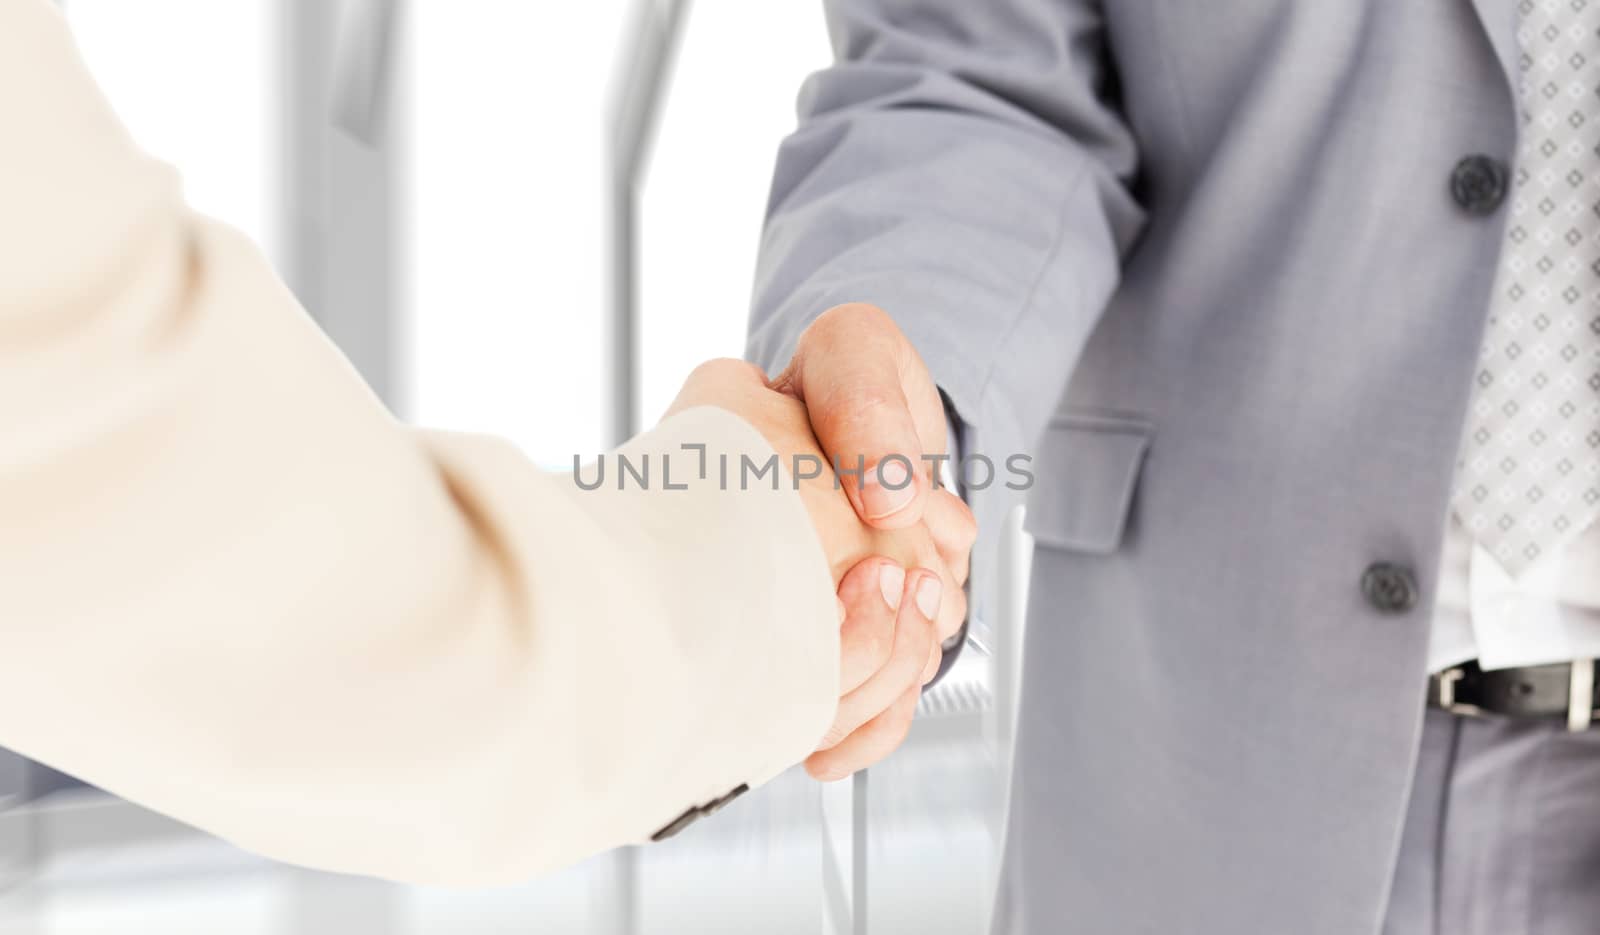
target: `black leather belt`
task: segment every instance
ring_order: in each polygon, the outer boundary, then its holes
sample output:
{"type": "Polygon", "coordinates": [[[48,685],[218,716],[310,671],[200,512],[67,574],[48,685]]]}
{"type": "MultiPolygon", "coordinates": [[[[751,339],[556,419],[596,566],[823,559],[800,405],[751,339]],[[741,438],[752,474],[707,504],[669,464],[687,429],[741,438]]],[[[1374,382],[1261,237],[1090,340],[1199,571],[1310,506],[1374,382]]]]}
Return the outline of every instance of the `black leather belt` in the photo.
{"type": "Polygon", "coordinates": [[[1465,716],[1502,716],[1516,718],[1565,720],[1570,730],[1586,730],[1600,715],[1596,703],[1595,680],[1595,660],[1587,659],[1567,663],[1483,671],[1474,660],[1430,676],[1428,696],[1430,706],[1465,716]]]}

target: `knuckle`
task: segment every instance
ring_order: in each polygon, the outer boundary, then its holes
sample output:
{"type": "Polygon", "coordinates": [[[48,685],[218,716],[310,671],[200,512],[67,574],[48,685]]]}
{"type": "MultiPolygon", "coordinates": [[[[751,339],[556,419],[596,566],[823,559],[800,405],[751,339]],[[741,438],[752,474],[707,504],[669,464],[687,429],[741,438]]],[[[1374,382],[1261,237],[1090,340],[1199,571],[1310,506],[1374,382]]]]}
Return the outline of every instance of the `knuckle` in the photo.
{"type": "Polygon", "coordinates": [[[943,559],[943,568],[946,574],[945,583],[946,588],[958,589],[966,582],[968,567],[970,563],[970,549],[954,549],[947,546],[940,552],[943,559]]]}
{"type": "Polygon", "coordinates": [[[939,543],[941,547],[949,551],[968,552],[975,545],[978,535],[978,525],[976,517],[970,507],[958,496],[948,489],[941,489],[936,492],[937,502],[937,512],[930,514],[930,533],[939,543]]]}
{"type": "Polygon", "coordinates": [[[977,519],[970,507],[964,502],[956,497],[956,534],[963,551],[970,551],[977,541],[979,530],[977,519]]]}
{"type": "Polygon", "coordinates": [[[805,763],[805,768],[808,774],[818,781],[830,781],[842,778],[847,774],[844,767],[838,763],[836,758],[826,753],[818,753],[807,759],[805,763]]]}
{"type": "Polygon", "coordinates": [[[914,631],[907,640],[901,667],[896,673],[902,686],[911,686],[926,663],[928,657],[937,643],[937,634],[934,626],[928,623],[919,623],[914,627],[914,631]]]}
{"type": "Polygon", "coordinates": [[[892,653],[895,635],[895,621],[875,584],[869,593],[864,593],[850,602],[841,639],[845,649],[861,662],[864,668],[874,672],[882,668],[892,653]]]}
{"type": "Polygon", "coordinates": [[[870,620],[883,616],[880,608],[885,608],[879,586],[879,579],[886,562],[876,553],[854,562],[845,573],[839,584],[838,596],[846,608],[847,618],[852,624],[863,626],[870,620]]]}
{"type": "MultiPolygon", "coordinates": [[[[831,401],[830,411],[826,415],[838,430],[852,430],[879,436],[883,433],[886,425],[898,427],[908,414],[903,395],[894,387],[879,384],[854,386],[839,392],[831,401]]],[[[917,452],[900,452],[911,458],[917,452]]]]}
{"type": "Polygon", "coordinates": [[[861,655],[866,669],[872,672],[880,671],[891,658],[894,640],[893,621],[879,621],[864,634],[861,641],[861,655]]]}
{"type": "Polygon", "coordinates": [[[940,642],[953,636],[959,631],[962,624],[966,620],[968,609],[965,594],[958,589],[949,599],[949,603],[942,608],[938,625],[938,634],[940,642]]]}
{"type": "Polygon", "coordinates": [[[920,684],[926,686],[938,673],[943,661],[943,651],[936,651],[930,655],[928,663],[922,672],[920,678],[920,684]]]}
{"type": "Polygon", "coordinates": [[[958,624],[966,617],[968,610],[967,596],[962,588],[951,588],[950,593],[946,599],[948,603],[941,608],[941,615],[953,620],[958,624]]]}

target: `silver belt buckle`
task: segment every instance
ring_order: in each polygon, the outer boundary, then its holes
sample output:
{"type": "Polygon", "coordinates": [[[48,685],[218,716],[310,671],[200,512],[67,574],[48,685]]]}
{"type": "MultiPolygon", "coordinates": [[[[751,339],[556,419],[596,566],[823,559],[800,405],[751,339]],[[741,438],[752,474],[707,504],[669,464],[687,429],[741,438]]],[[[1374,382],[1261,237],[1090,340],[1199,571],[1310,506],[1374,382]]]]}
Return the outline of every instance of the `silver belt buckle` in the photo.
{"type": "Polygon", "coordinates": [[[1459,667],[1454,667],[1440,672],[1437,677],[1439,684],[1437,702],[1440,708],[1452,714],[1474,717],[1482,717],[1485,713],[1480,707],[1455,700],[1455,686],[1464,676],[1464,670],[1459,667]]]}
{"type": "Polygon", "coordinates": [[[1587,730],[1593,722],[1595,689],[1595,659],[1575,659],[1571,664],[1569,690],[1568,719],[1567,724],[1569,731],[1578,732],[1587,730]]]}

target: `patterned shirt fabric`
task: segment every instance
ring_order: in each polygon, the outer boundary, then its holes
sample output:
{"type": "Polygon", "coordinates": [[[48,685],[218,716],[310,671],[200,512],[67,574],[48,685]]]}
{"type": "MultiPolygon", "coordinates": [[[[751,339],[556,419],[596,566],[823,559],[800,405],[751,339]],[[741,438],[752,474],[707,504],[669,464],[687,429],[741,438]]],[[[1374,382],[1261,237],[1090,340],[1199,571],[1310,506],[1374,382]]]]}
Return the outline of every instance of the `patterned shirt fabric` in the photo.
{"type": "Polygon", "coordinates": [[[1514,578],[1592,526],[1600,511],[1600,0],[1521,0],[1519,14],[1521,132],[1512,185],[1506,234],[1453,496],[1454,511],[1469,534],[1514,578]]]}

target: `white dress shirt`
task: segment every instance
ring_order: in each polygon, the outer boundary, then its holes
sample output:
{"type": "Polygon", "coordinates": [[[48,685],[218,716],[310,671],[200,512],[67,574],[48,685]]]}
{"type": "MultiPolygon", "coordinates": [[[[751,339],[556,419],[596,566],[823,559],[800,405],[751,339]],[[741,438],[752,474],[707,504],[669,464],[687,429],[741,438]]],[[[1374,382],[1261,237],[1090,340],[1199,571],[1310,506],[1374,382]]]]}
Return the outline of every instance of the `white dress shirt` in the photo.
{"type": "Polygon", "coordinates": [[[1548,555],[1514,580],[1472,539],[1452,515],[1442,551],[1432,638],[1429,656],[1430,671],[1438,671],[1473,658],[1485,669],[1544,664],[1600,656],[1600,530],[1592,527],[1568,545],[1548,555]]]}

